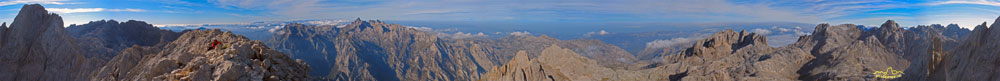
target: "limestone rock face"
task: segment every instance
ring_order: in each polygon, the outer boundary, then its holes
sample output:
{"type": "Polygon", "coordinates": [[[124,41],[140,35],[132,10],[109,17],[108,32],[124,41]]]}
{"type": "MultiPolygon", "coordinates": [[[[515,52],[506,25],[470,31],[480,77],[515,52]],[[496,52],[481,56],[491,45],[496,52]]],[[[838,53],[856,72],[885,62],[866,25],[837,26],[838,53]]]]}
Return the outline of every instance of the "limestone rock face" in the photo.
{"type": "Polygon", "coordinates": [[[13,81],[35,81],[39,80],[50,81],[62,81],[87,80],[86,74],[92,69],[101,65],[102,61],[84,57],[74,41],[75,39],[64,30],[61,16],[54,14],[49,14],[42,5],[34,4],[24,5],[9,28],[0,28],[3,31],[0,37],[0,66],[0,80],[13,81]]]}
{"type": "Polygon", "coordinates": [[[194,80],[198,81],[215,80],[225,80],[229,81],[236,80],[242,81],[253,80],[269,80],[273,81],[282,80],[290,80],[294,81],[309,80],[308,73],[310,69],[302,60],[294,60],[284,54],[266,47],[264,44],[257,41],[250,40],[240,35],[235,35],[230,32],[223,32],[216,29],[214,30],[200,30],[190,31],[181,36],[175,41],[169,43],[161,48],[155,47],[142,47],[136,46],[126,49],[105,66],[98,69],[90,76],[92,80],[106,81],[107,80],[194,80]]]}
{"type": "Polygon", "coordinates": [[[76,38],[82,49],[86,53],[88,57],[94,57],[109,60],[118,54],[122,50],[130,47],[134,45],[143,46],[160,46],[176,39],[181,35],[181,33],[164,30],[157,28],[152,25],[142,21],[131,20],[124,22],[120,22],[113,20],[102,20],[100,21],[94,21],[81,25],[71,25],[66,30],[70,32],[76,38]]]}

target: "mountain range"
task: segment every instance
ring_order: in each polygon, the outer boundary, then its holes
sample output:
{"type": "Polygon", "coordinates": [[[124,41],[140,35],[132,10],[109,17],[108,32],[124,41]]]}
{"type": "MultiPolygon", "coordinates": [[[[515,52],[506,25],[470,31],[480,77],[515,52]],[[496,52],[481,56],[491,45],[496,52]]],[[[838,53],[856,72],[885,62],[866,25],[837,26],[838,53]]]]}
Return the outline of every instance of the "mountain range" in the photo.
{"type": "Polygon", "coordinates": [[[618,42],[606,43],[608,39],[626,39],[661,35],[641,36],[637,34],[607,34],[584,39],[564,40],[545,35],[515,34],[499,37],[482,37],[464,38],[446,37],[448,33],[429,31],[421,28],[389,23],[385,21],[356,19],[352,21],[318,22],[299,21],[287,22],[260,22],[252,26],[271,27],[248,30],[205,28],[181,28],[157,27],[143,21],[133,20],[122,22],[111,20],[101,20],[79,25],[63,27],[62,18],[38,4],[29,4],[23,6],[9,27],[5,22],[0,27],[0,65],[0,80],[72,80],[76,81],[141,80],[240,80],[299,81],[303,80],[372,81],[426,81],[430,80],[491,81],[597,81],[659,81],[766,80],[770,81],[803,80],[839,80],[970,81],[997,81],[999,61],[997,57],[1000,37],[999,23],[977,25],[972,31],[954,24],[944,25],[936,24],[911,27],[902,27],[892,20],[888,20],[878,27],[872,28],[851,24],[819,24],[812,28],[770,28],[783,32],[770,32],[758,27],[748,30],[719,29],[707,34],[689,34],[673,33],[685,39],[661,40],[668,43],[648,43],[645,48],[624,49],[619,45],[637,45],[627,40],[611,40],[618,42]],[[898,78],[885,78],[875,74],[892,69],[902,72],[898,78]],[[783,39],[796,38],[791,42],[772,42],[776,38],[783,39]]]}

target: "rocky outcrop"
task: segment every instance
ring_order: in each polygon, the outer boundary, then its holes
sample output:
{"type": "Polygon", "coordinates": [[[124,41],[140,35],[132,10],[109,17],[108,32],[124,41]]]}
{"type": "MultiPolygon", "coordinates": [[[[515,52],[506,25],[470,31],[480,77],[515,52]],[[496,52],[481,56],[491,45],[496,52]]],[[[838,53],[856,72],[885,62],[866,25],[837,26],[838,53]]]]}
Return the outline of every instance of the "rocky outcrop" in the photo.
{"type": "Polygon", "coordinates": [[[62,18],[56,14],[49,14],[42,5],[34,4],[24,5],[8,28],[0,28],[3,31],[0,37],[0,54],[0,71],[0,80],[11,81],[36,81],[40,80],[51,81],[72,81],[87,80],[86,76],[92,69],[100,66],[103,62],[100,60],[87,58],[82,55],[84,52],[79,49],[73,37],[68,34],[63,27],[62,18]]]}
{"type": "Polygon", "coordinates": [[[71,25],[66,30],[77,39],[79,45],[88,57],[94,57],[109,60],[118,54],[122,50],[130,47],[134,45],[143,46],[160,46],[176,39],[181,33],[164,30],[157,28],[152,25],[142,21],[131,20],[124,22],[120,22],[113,20],[102,20],[100,21],[92,21],[86,24],[80,25],[71,25]]]}
{"type": "Polygon", "coordinates": [[[259,80],[282,81],[288,80],[295,81],[309,80],[308,71],[311,69],[301,60],[294,60],[284,54],[266,47],[264,44],[257,41],[250,40],[240,35],[235,35],[230,32],[224,32],[216,29],[214,30],[200,30],[190,31],[181,36],[175,41],[169,43],[161,48],[157,47],[144,47],[136,46],[126,49],[112,60],[105,66],[90,74],[91,80],[97,80],[101,81],[112,80],[194,80],[198,81],[217,80],[238,81],[259,80]]]}

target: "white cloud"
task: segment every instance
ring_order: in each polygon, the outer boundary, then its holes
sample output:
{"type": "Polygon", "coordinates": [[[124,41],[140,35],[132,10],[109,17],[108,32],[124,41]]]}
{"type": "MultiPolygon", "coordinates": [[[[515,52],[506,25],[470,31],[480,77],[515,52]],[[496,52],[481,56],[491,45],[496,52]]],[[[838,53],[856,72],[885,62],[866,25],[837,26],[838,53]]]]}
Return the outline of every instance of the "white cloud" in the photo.
{"type": "Polygon", "coordinates": [[[409,28],[421,31],[433,31],[433,29],[429,27],[420,27],[410,26],[406,26],[404,27],[409,28]]]}
{"type": "Polygon", "coordinates": [[[778,35],[771,35],[767,37],[767,42],[769,46],[776,47],[783,46],[794,43],[796,42],[799,36],[803,36],[802,35],[794,34],[780,34],[778,35]]]}
{"type": "Polygon", "coordinates": [[[601,35],[605,35],[610,33],[604,30],[601,30],[597,32],[589,32],[583,35],[586,36],[601,35]]]}
{"type": "Polygon", "coordinates": [[[936,2],[928,3],[928,5],[936,5],[953,4],[972,4],[985,5],[996,6],[1000,6],[1000,2],[996,1],[980,0],[950,0],[946,1],[936,2]]]}
{"type": "Polygon", "coordinates": [[[57,13],[72,13],[89,12],[97,12],[105,10],[102,8],[72,8],[74,9],[68,8],[50,8],[46,9],[46,10],[57,13]]]}
{"type": "Polygon", "coordinates": [[[765,29],[758,28],[750,30],[755,33],[763,35],[770,34],[772,31],[765,29]]]}
{"type": "Polygon", "coordinates": [[[96,12],[101,12],[105,11],[112,12],[144,12],[148,10],[138,9],[133,9],[129,8],[123,9],[114,9],[96,8],[47,8],[46,10],[56,13],[68,14],[71,13],[77,13],[96,12]]]}
{"type": "Polygon", "coordinates": [[[135,9],[127,8],[125,9],[108,9],[108,11],[121,12],[119,11],[130,12],[144,12],[148,10],[140,9],[135,9]]]}
{"type": "Polygon", "coordinates": [[[273,28],[268,30],[269,32],[274,33],[286,33],[282,31],[277,31],[283,28],[285,27],[283,26],[277,26],[273,27],[273,28]]]}
{"type": "Polygon", "coordinates": [[[649,42],[646,43],[646,48],[657,48],[672,47],[678,45],[683,45],[691,43],[692,41],[699,40],[696,38],[672,38],[674,39],[664,40],[656,40],[649,42]]]}
{"type": "Polygon", "coordinates": [[[776,26],[773,26],[771,29],[777,30],[781,32],[787,32],[792,30],[793,29],[784,28],[780,28],[776,26]]]}
{"type": "Polygon", "coordinates": [[[438,35],[439,37],[448,38],[456,39],[469,38],[484,37],[488,36],[486,35],[485,34],[481,32],[475,33],[476,34],[470,33],[457,32],[453,34],[439,33],[438,35]]]}
{"type": "Polygon", "coordinates": [[[256,30],[261,29],[269,28],[266,26],[256,26],[254,27],[247,27],[247,28],[256,30]]]}
{"type": "Polygon", "coordinates": [[[347,20],[317,20],[315,21],[309,21],[305,22],[306,24],[317,25],[337,25],[342,24],[348,22],[347,20]]]}
{"type": "Polygon", "coordinates": [[[0,6],[16,5],[21,4],[35,4],[33,3],[42,4],[52,4],[56,5],[71,4],[76,4],[74,3],[65,2],[69,0],[11,0],[9,1],[0,1],[0,6]]]}
{"type": "Polygon", "coordinates": [[[512,32],[508,34],[516,36],[521,36],[530,35],[531,33],[526,31],[522,31],[520,32],[512,32]]]}

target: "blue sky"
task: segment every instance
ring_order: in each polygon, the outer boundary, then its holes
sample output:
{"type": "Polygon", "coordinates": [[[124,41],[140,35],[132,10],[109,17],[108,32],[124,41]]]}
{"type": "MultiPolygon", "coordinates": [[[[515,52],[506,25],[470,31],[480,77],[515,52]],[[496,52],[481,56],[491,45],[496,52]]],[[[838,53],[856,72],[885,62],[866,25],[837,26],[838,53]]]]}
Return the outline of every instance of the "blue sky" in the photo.
{"type": "Polygon", "coordinates": [[[40,3],[51,11],[62,15],[66,24],[81,24],[91,21],[104,19],[127,20],[141,20],[157,25],[205,24],[236,23],[245,23],[259,21],[276,21],[322,19],[352,19],[356,18],[369,19],[416,21],[466,21],[489,22],[571,22],[575,23],[606,22],[770,22],[828,23],[837,24],[848,23],[877,26],[889,18],[895,20],[904,26],[957,23],[964,27],[969,27],[986,22],[991,22],[1000,15],[1000,1],[994,0],[903,0],[899,1],[889,0],[781,0],[759,1],[735,0],[0,0],[0,22],[11,22],[22,4],[40,3]]]}

